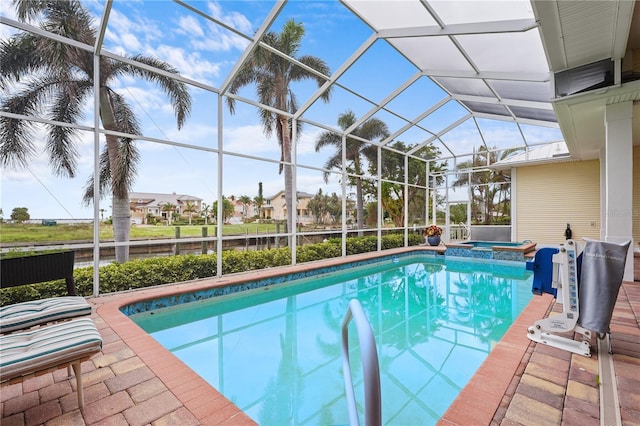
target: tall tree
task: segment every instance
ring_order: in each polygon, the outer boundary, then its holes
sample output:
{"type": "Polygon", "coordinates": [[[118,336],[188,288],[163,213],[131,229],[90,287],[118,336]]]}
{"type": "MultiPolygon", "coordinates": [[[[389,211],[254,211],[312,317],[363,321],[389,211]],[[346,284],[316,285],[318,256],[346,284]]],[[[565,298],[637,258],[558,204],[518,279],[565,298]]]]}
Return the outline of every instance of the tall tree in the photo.
{"type": "MultiPolygon", "coordinates": [[[[326,196],[326,204],[325,208],[326,212],[330,217],[333,224],[337,223],[341,219],[342,215],[342,202],[340,197],[334,192],[330,196],[326,196]]],[[[349,204],[347,201],[347,209],[349,209],[349,204]]]]}
{"type": "Polygon", "coordinates": [[[248,215],[249,208],[251,204],[252,201],[250,197],[246,195],[239,196],[239,200],[242,204],[242,209],[243,219],[247,219],[248,215]]]}
{"type": "MultiPolygon", "coordinates": [[[[382,179],[381,206],[393,221],[395,226],[404,226],[406,216],[412,219],[411,215],[405,212],[405,199],[409,209],[409,213],[413,211],[417,218],[419,213],[424,217],[426,199],[424,187],[428,187],[426,165],[426,161],[434,160],[440,156],[440,151],[437,147],[430,145],[423,148],[414,155],[419,158],[409,157],[407,167],[405,167],[404,155],[398,152],[406,152],[412,149],[413,145],[406,145],[398,140],[389,146],[396,151],[384,150],[381,163],[382,167],[381,174],[382,179]],[[408,185],[404,185],[406,175],[408,185]]],[[[447,162],[433,162],[430,166],[430,172],[439,172],[446,170],[447,162]]],[[[370,162],[371,174],[377,174],[377,162],[370,162]]],[[[441,176],[438,180],[442,180],[441,176]]]]}
{"type": "Polygon", "coordinates": [[[496,207],[504,207],[510,204],[510,173],[486,168],[495,162],[506,158],[513,153],[513,149],[504,150],[498,155],[497,151],[488,149],[483,146],[473,153],[471,160],[458,163],[457,168],[460,172],[453,184],[454,187],[463,187],[469,185],[469,177],[468,170],[472,171],[470,179],[472,197],[471,202],[472,218],[476,223],[487,224],[492,223],[496,207]]]}
{"type": "Polygon", "coordinates": [[[263,194],[263,183],[259,181],[258,188],[258,194],[253,200],[257,214],[260,219],[261,216],[261,208],[263,205],[265,201],[263,194]]]}
{"type": "MultiPolygon", "coordinates": [[[[284,171],[285,200],[287,216],[287,229],[290,231],[294,229],[295,204],[293,200],[294,195],[292,161],[292,123],[289,116],[298,110],[297,98],[290,87],[291,83],[307,79],[314,80],[319,88],[326,82],[326,78],[299,66],[277,54],[258,45],[240,69],[229,87],[229,92],[235,94],[243,87],[254,83],[260,103],[275,108],[278,112],[265,109],[260,110],[260,117],[265,135],[269,138],[275,131],[281,150],[280,174],[284,171]]],[[[329,67],[321,58],[307,55],[298,55],[305,32],[304,26],[290,19],[284,25],[281,33],[268,32],[263,35],[262,42],[325,76],[330,76],[329,67]]],[[[227,101],[231,113],[235,113],[235,100],[228,96],[227,101]]],[[[330,88],[322,93],[321,99],[328,101],[330,97],[330,88]]],[[[297,137],[301,134],[301,122],[296,122],[297,137]]]]}
{"type": "Polygon", "coordinates": [[[167,218],[168,222],[168,226],[172,224],[173,212],[176,210],[177,206],[172,203],[168,202],[161,205],[161,211],[166,213],[167,218]]]}
{"type": "MultiPolygon", "coordinates": [[[[0,88],[5,91],[0,108],[4,111],[22,115],[42,115],[49,120],[76,124],[84,117],[83,104],[92,96],[94,84],[93,52],[24,31],[0,43],[0,88]]],[[[167,76],[101,56],[99,66],[99,113],[104,129],[131,134],[140,134],[140,128],[133,109],[124,98],[110,86],[122,76],[138,77],[157,84],[168,95],[176,115],[178,128],[182,127],[190,112],[191,99],[185,84],[167,76]]],[[[128,242],[130,225],[129,192],[135,177],[139,154],[133,139],[107,135],[105,147],[100,156],[99,187],[102,195],[111,191],[114,238],[116,242],[128,242]]],[[[78,0],[41,1],[13,0],[18,19],[23,22],[37,22],[43,30],[93,46],[97,40],[93,17],[78,0]]],[[[14,167],[26,167],[36,151],[29,121],[4,117],[0,118],[0,165],[14,167]]],[[[52,169],[57,175],[74,177],[77,169],[78,151],[76,145],[77,129],[46,124],[48,135],[46,149],[52,169]]],[[[177,75],[177,70],[165,62],[149,56],[135,55],[128,59],[177,75]]],[[[95,176],[88,178],[83,201],[90,203],[93,199],[93,183],[95,176]]],[[[128,260],[129,246],[116,246],[116,260],[122,262],[128,260]]]]}
{"type": "Polygon", "coordinates": [[[192,215],[198,211],[197,208],[196,204],[192,201],[188,201],[187,200],[183,209],[183,213],[188,213],[189,221],[189,225],[193,224],[192,223],[192,215]]]}
{"type": "Polygon", "coordinates": [[[326,200],[327,196],[323,192],[321,188],[320,188],[313,198],[310,199],[307,205],[307,208],[311,213],[315,219],[315,223],[324,223],[323,217],[326,211],[326,200]]]}
{"type": "Polygon", "coordinates": [[[30,215],[28,212],[28,208],[24,207],[15,207],[12,211],[10,216],[11,220],[12,220],[18,223],[21,223],[30,219],[30,215]]]}
{"type": "MultiPolygon", "coordinates": [[[[234,212],[234,206],[230,200],[223,196],[222,199],[223,203],[222,204],[222,215],[223,223],[226,223],[228,218],[232,217],[234,212]]],[[[213,215],[216,220],[218,216],[218,201],[214,201],[213,206],[213,215]]]]}
{"type": "Polygon", "coordinates": [[[201,212],[200,211],[201,216],[203,216],[205,220],[205,225],[208,225],[208,220],[210,216],[211,212],[211,206],[205,203],[202,203],[201,212]]]}
{"type": "MultiPolygon", "coordinates": [[[[374,159],[378,149],[373,145],[365,143],[358,139],[347,136],[346,141],[346,158],[349,163],[346,168],[348,172],[356,176],[350,179],[356,187],[356,217],[358,229],[362,229],[364,225],[364,198],[362,180],[364,158],[374,159]]],[[[342,169],[342,136],[334,132],[327,131],[320,134],[316,142],[315,148],[316,152],[328,145],[336,147],[336,152],[326,161],[325,169],[342,169]]],[[[349,135],[372,141],[378,141],[387,137],[389,133],[386,124],[379,119],[371,118],[362,123],[349,135]]],[[[346,130],[356,122],[356,115],[349,109],[348,111],[339,115],[338,124],[342,130],[346,130]]],[[[329,172],[324,172],[324,179],[328,183],[329,172]]]]}

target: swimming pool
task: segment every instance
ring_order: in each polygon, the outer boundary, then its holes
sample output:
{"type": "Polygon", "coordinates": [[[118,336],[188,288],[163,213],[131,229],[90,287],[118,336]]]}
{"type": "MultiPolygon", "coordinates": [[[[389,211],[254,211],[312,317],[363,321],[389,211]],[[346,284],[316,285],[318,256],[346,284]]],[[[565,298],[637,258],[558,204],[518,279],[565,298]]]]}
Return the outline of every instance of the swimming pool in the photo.
{"type": "MultiPolygon", "coordinates": [[[[349,299],[356,297],[360,300],[372,324],[376,337],[381,365],[383,397],[383,420],[385,424],[434,424],[443,413],[514,319],[531,298],[530,275],[523,266],[496,262],[480,262],[414,256],[305,279],[284,284],[133,315],[132,319],[260,424],[346,424],[348,420],[342,380],[340,352],[340,323],[349,299]]],[[[356,352],[352,361],[356,386],[361,386],[361,374],[356,352]]]]}

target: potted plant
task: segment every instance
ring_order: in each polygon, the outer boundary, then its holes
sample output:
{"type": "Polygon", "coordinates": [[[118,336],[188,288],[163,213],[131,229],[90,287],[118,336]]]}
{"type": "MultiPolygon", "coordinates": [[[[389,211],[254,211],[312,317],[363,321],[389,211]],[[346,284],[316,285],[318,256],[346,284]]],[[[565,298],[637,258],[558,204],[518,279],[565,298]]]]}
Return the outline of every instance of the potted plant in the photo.
{"type": "Polygon", "coordinates": [[[425,238],[427,243],[432,246],[436,246],[440,244],[441,240],[442,228],[436,225],[431,225],[424,230],[423,235],[425,238]]]}

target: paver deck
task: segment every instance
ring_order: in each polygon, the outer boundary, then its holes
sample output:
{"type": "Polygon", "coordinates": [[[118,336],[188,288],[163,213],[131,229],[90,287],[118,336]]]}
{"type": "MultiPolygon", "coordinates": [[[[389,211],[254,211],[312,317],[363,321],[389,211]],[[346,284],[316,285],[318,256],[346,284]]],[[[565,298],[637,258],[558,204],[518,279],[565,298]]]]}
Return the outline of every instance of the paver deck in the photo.
{"type": "MultiPolygon", "coordinates": [[[[95,298],[90,300],[96,307],[93,317],[104,340],[103,351],[82,365],[85,394],[85,409],[78,409],[74,379],[63,369],[3,384],[0,393],[1,426],[24,425],[242,425],[255,424],[251,419],[120,312],[119,307],[141,297],[159,297],[163,294],[182,291],[186,283],[95,298]]],[[[526,328],[553,310],[558,310],[550,296],[544,295],[533,299],[489,356],[440,421],[439,425],[599,425],[598,361],[596,352],[589,358],[531,342],[526,336],[526,328]]],[[[640,282],[624,282],[621,288],[611,324],[614,364],[623,425],[640,425],[640,282]]],[[[196,286],[210,286],[214,279],[188,283],[190,291],[196,286]]]]}

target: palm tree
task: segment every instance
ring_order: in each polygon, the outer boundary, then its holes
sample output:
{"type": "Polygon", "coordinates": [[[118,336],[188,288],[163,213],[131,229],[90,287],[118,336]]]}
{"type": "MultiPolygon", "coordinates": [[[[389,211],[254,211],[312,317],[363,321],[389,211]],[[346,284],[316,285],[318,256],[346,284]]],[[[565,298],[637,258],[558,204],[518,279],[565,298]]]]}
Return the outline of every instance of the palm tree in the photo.
{"type": "Polygon", "coordinates": [[[201,215],[205,218],[205,225],[208,225],[208,220],[210,216],[211,210],[211,206],[205,203],[202,203],[201,212],[200,211],[201,215]]]}
{"type": "MultiPolygon", "coordinates": [[[[372,145],[363,142],[347,136],[346,141],[346,158],[350,163],[347,170],[355,175],[357,211],[356,217],[358,229],[362,229],[364,225],[364,199],[361,176],[363,172],[362,168],[363,158],[374,158],[377,149],[372,145]]],[[[334,155],[328,159],[325,165],[325,169],[339,169],[342,165],[342,136],[334,132],[327,131],[320,134],[316,142],[315,149],[317,153],[323,147],[330,145],[336,146],[336,151],[334,155]]],[[[388,129],[386,124],[379,119],[371,118],[364,122],[350,134],[370,141],[381,140],[388,136],[388,129]]],[[[351,110],[339,115],[338,124],[341,129],[345,130],[352,126],[356,121],[356,116],[351,110]]],[[[324,172],[324,180],[328,183],[329,172],[324,172]]]]}
{"type": "Polygon", "coordinates": [[[172,216],[174,211],[176,210],[177,206],[169,202],[166,203],[161,205],[161,211],[166,213],[166,214],[168,221],[168,225],[172,225],[172,216]]]}
{"type": "MultiPolygon", "coordinates": [[[[298,108],[296,97],[290,88],[290,83],[307,79],[315,80],[319,88],[326,82],[325,78],[298,66],[286,59],[268,50],[258,46],[240,69],[229,87],[229,92],[235,94],[244,86],[255,84],[260,103],[275,108],[283,113],[279,113],[264,109],[259,110],[265,136],[269,137],[276,132],[281,151],[280,174],[284,170],[285,199],[288,231],[294,229],[294,215],[295,211],[293,199],[294,190],[291,164],[292,132],[292,124],[287,113],[294,113],[298,108]]],[[[270,31],[264,34],[262,41],[282,53],[317,71],[325,76],[329,76],[329,68],[322,59],[307,55],[297,56],[305,33],[304,26],[294,20],[290,20],[285,23],[281,33],[277,34],[270,31]]],[[[235,113],[235,99],[226,98],[231,113],[235,113]]],[[[330,99],[330,88],[320,96],[325,102],[330,99]]],[[[301,133],[300,123],[296,122],[297,136],[301,133]]]]}
{"type": "MultiPolygon", "coordinates": [[[[425,162],[435,160],[441,156],[441,152],[436,146],[430,145],[425,146],[414,154],[416,158],[410,157],[405,167],[405,157],[399,152],[408,152],[415,148],[415,145],[407,145],[399,140],[387,146],[395,151],[385,152],[382,158],[380,174],[382,178],[380,203],[383,209],[398,227],[404,226],[406,217],[411,221],[415,221],[418,217],[423,220],[426,200],[426,193],[424,189],[428,183],[425,162]],[[408,211],[405,211],[405,199],[407,203],[408,211]],[[399,182],[404,182],[406,177],[408,185],[399,182]]],[[[446,170],[447,162],[432,162],[430,166],[430,173],[438,173],[446,170]]],[[[378,175],[378,167],[377,162],[371,161],[369,165],[371,175],[378,175]]],[[[438,177],[437,181],[442,181],[442,177],[438,177]]]]}
{"type": "MultiPolygon", "coordinates": [[[[50,120],[75,124],[83,117],[82,105],[92,96],[94,84],[93,53],[82,49],[30,33],[24,32],[0,42],[0,86],[3,90],[14,89],[13,93],[4,96],[0,107],[3,111],[23,115],[43,115],[50,120]]],[[[139,77],[158,84],[169,98],[176,114],[178,128],[181,128],[190,112],[191,99],[185,84],[161,74],[101,56],[99,62],[99,113],[104,129],[131,134],[141,134],[140,127],[133,110],[124,97],[110,87],[121,76],[139,77]]],[[[129,191],[135,178],[139,154],[133,139],[106,134],[106,145],[100,156],[99,184],[101,195],[111,191],[114,238],[116,242],[128,242],[130,225],[129,191]]],[[[25,23],[41,17],[40,26],[46,31],[92,46],[96,44],[96,33],[91,15],[78,0],[55,1],[14,0],[18,19],[25,23]]],[[[4,117],[0,118],[0,165],[25,168],[36,152],[28,121],[4,117]]],[[[47,125],[48,137],[46,148],[54,173],[63,176],[74,177],[77,169],[78,151],[76,145],[77,131],[73,128],[47,125]]],[[[136,55],[128,59],[177,75],[177,70],[168,64],[152,57],[136,55]]],[[[93,183],[96,176],[91,176],[87,182],[83,201],[88,204],[93,200],[93,183]]],[[[128,260],[129,246],[116,246],[116,260],[122,262],[128,260]]]]}
{"type": "MultiPolygon", "coordinates": [[[[495,197],[499,195],[498,205],[505,204],[504,202],[508,200],[510,191],[510,174],[507,172],[488,169],[486,167],[513,154],[517,150],[511,149],[503,150],[499,157],[495,150],[490,151],[483,146],[473,153],[471,160],[459,163],[457,167],[459,170],[474,169],[481,169],[471,173],[472,196],[472,218],[479,218],[479,223],[488,224],[492,223],[493,213],[496,206],[495,197]]],[[[463,187],[468,185],[469,181],[468,173],[466,171],[459,174],[456,180],[453,184],[454,187],[463,187]]]]}
{"type": "Polygon", "coordinates": [[[196,204],[192,201],[186,201],[185,205],[183,209],[183,213],[188,213],[189,215],[189,225],[193,224],[192,223],[192,214],[197,212],[197,208],[196,204]]]}
{"type": "Polygon", "coordinates": [[[249,207],[250,206],[252,201],[250,197],[246,195],[243,195],[239,197],[239,199],[242,204],[242,206],[243,218],[246,219],[248,215],[248,211],[249,207]]]}

